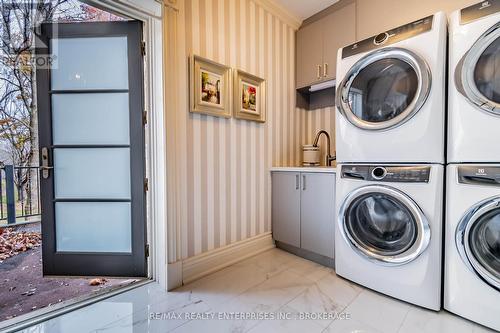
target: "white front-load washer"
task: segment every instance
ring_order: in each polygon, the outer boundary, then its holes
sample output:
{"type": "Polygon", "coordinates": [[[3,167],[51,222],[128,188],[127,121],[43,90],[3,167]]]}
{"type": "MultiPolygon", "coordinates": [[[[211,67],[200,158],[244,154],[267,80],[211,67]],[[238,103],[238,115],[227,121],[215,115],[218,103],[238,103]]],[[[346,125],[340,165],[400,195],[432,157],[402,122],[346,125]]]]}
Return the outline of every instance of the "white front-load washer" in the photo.
{"type": "Polygon", "coordinates": [[[450,164],[447,169],[445,244],[444,304],[444,308],[454,313],[478,323],[500,331],[500,165],[450,164]]]}
{"type": "Polygon", "coordinates": [[[335,269],[337,274],[358,284],[393,297],[430,309],[439,310],[441,305],[442,226],[443,206],[444,167],[440,165],[405,165],[389,164],[379,165],[357,164],[340,164],[338,168],[336,198],[337,223],[335,233],[335,269]]]}
{"type": "Polygon", "coordinates": [[[475,162],[500,162],[500,150],[497,145],[500,139],[500,0],[489,0],[452,13],[450,17],[449,32],[449,60],[448,143],[448,163],[475,162]]]}
{"type": "Polygon", "coordinates": [[[447,21],[444,13],[440,12],[435,14],[366,39],[340,49],[338,53],[336,80],[338,84],[336,92],[336,144],[337,162],[348,162],[444,163],[445,90],[447,21]]]}

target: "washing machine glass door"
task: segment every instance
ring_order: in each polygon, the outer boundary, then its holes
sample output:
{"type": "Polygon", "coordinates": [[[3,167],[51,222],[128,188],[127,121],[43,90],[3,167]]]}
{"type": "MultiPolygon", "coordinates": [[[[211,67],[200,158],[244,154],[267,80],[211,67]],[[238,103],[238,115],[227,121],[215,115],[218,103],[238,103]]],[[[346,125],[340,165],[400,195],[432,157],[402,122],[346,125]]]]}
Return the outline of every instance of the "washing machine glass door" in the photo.
{"type": "Polygon", "coordinates": [[[430,239],[430,230],[427,220],[418,205],[408,196],[399,190],[391,187],[380,185],[370,185],[356,189],[350,193],[343,203],[339,212],[339,229],[343,235],[346,242],[358,253],[370,260],[389,265],[399,265],[407,263],[418,257],[426,248],[430,239]]]}
{"type": "Polygon", "coordinates": [[[459,224],[456,231],[456,245],[464,263],[484,280],[496,289],[500,290],[500,197],[486,200],[471,208],[462,219],[459,224]]]}
{"type": "Polygon", "coordinates": [[[458,91],[462,93],[469,101],[481,109],[495,115],[500,115],[500,21],[480,37],[471,48],[464,56],[458,64],[455,71],[455,81],[458,91]]]}
{"type": "Polygon", "coordinates": [[[399,48],[386,48],[372,52],[355,63],[337,89],[336,104],[342,115],[351,123],[357,127],[366,130],[384,130],[399,126],[410,119],[423,105],[429,94],[431,82],[431,75],[428,66],[424,60],[413,52],[399,48]]]}

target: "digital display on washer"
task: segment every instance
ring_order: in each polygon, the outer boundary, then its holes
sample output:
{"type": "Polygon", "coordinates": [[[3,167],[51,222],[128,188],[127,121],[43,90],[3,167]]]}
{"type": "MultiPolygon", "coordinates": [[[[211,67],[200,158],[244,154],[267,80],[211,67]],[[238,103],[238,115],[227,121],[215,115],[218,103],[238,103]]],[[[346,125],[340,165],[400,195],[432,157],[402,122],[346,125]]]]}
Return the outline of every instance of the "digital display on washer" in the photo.
{"type": "Polygon", "coordinates": [[[469,6],[460,10],[460,24],[466,24],[483,17],[496,13],[500,11],[500,0],[488,0],[469,6]]]}
{"type": "Polygon", "coordinates": [[[357,54],[369,51],[401,41],[428,31],[432,29],[433,15],[429,16],[399,27],[389,30],[347,46],[342,49],[342,58],[344,58],[357,54]]]}
{"type": "Polygon", "coordinates": [[[343,165],[341,169],[341,177],[353,179],[370,181],[393,182],[424,183],[428,183],[429,181],[431,166],[406,166],[402,165],[400,166],[388,165],[390,166],[382,165],[343,165]]]}

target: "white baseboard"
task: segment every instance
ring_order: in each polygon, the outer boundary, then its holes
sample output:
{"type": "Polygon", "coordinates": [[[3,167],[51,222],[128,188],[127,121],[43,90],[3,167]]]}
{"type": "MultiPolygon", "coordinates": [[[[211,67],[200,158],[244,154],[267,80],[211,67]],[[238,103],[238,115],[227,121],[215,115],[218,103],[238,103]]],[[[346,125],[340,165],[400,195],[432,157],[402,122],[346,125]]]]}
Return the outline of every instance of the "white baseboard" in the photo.
{"type": "Polygon", "coordinates": [[[169,263],[167,266],[167,290],[169,291],[179,287],[182,286],[182,261],[178,261],[174,263],[169,263]]]}
{"type": "Polygon", "coordinates": [[[212,250],[184,260],[182,266],[182,280],[184,284],[188,283],[226,267],[262,252],[275,247],[271,232],[267,232],[217,249],[212,250]]]}

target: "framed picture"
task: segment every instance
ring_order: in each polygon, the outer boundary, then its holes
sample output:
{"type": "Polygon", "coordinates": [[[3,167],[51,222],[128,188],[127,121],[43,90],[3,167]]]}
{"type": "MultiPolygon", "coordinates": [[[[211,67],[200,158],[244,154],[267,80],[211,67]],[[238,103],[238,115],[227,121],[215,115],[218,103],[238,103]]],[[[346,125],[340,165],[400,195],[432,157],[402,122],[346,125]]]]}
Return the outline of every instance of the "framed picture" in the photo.
{"type": "Polygon", "coordinates": [[[258,77],[240,70],[235,70],[234,73],[233,84],[234,115],[236,118],[261,122],[266,122],[266,83],[264,79],[258,77]]]}
{"type": "Polygon", "coordinates": [[[190,111],[194,113],[198,113],[228,118],[231,117],[230,99],[231,93],[231,68],[193,54],[190,64],[190,92],[191,106],[190,111]]]}

